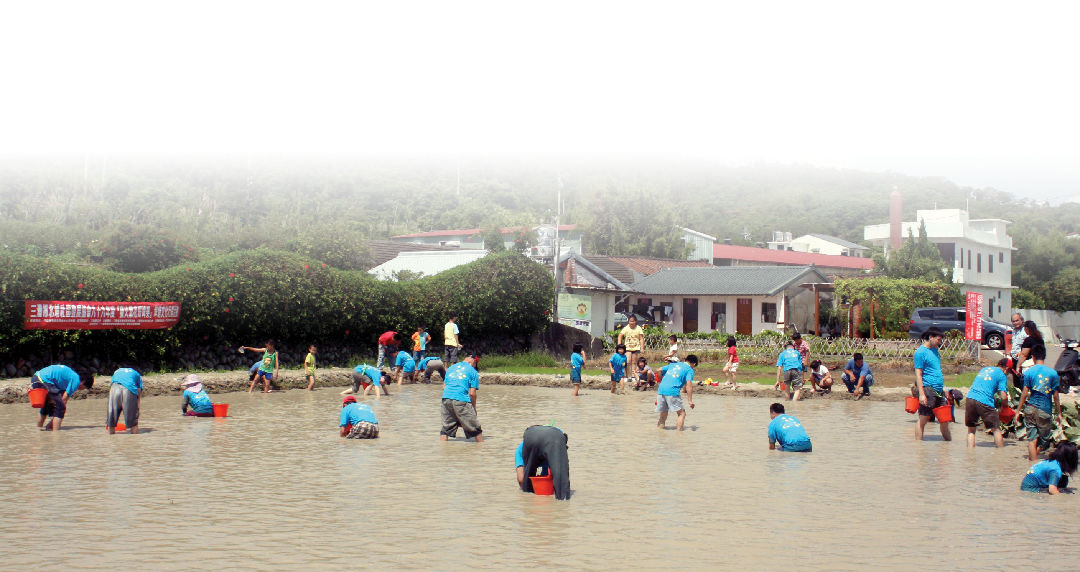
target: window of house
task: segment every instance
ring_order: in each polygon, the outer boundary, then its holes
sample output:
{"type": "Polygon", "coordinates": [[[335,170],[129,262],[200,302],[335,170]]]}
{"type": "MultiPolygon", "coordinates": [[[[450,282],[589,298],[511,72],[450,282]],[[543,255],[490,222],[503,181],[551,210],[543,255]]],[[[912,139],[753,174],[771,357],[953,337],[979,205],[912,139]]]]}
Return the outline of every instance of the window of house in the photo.
{"type": "Polygon", "coordinates": [[[959,257],[957,260],[957,267],[962,268],[964,264],[964,249],[960,247],[959,252],[959,257]]]}
{"type": "Polygon", "coordinates": [[[981,274],[982,268],[982,255],[983,254],[979,253],[976,258],[977,258],[977,272],[981,274]]]}
{"type": "Polygon", "coordinates": [[[761,317],[762,322],[771,323],[777,323],[777,304],[773,303],[762,303],[761,311],[762,319],[761,317]]]}
{"type": "Polygon", "coordinates": [[[993,273],[994,269],[994,259],[992,255],[988,255],[988,271],[989,273],[993,273]]]}
{"type": "Polygon", "coordinates": [[[999,252],[999,263],[1004,263],[1004,254],[1003,252],[999,252]]]}
{"type": "Polygon", "coordinates": [[[710,321],[712,321],[710,325],[713,330],[726,328],[726,302],[712,302],[712,309],[710,321]]]}
{"type": "Polygon", "coordinates": [[[972,251],[968,250],[967,255],[967,269],[971,269],[972,267],[971,252],[972,251]]]}

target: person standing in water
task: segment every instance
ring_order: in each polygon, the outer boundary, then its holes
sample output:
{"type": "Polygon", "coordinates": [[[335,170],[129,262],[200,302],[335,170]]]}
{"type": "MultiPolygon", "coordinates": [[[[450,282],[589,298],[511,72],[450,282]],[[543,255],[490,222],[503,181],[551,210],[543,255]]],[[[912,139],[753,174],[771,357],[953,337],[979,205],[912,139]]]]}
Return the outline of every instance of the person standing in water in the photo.
{"type": "MultiPolygon", "coordinates": [[[[941,367],[939,349],[944,337],[942,331],[935,327],[931,327],[922,333],[923,344],[916,350],[913,359],[913,364],[916,378],[915,389],[916,397],[919,397],[918,420],[915,429],[915,436],[917,440],[923,440],[925,425],[935,416],[933,409],[950,405],[944,393],[944,381],[941,367]]],[[[951,434],[948,422],[939,422],[940,433],[945,441],[951,441],[951,434]]]]}
{"type": "Polygon", "coordinates": [[[458,427],[464,430],[466,440],[475,437],[477,444],[483,441],[482,428],[477,418],[476,402],[480,376],[475,368],[479,356],[471,353],[466,359],[451,366],[447,371],[444,381],[444,391],[442,395],[442,427],[439,438],[444,441],[456,436],[458,427]]]}
{"type": "Polygon", "coordinates": [[[533,492],[532,483],[528,476],[534,475],[537,468],[547,467],[552,478],[555,495],[558,500],[567,500],[570,496],[569,466],[568,455],[568,436],[558,428],[550,425],[545,426],[535,425],[525,429],[522,444],[518,447],[521,453],[522,467],[519,473],[519,484],[522,491],[533,492]]]}
{"type": "Polygon", "coordinates": [[[252,381],[249,391],[251,393],[257,383],[261,380],[263,384],[263,393],[269,393],[273,392],[270,385],[273,380],[278,377],[279,369],[279,364],[278,353],[275,349],[275,345],[272,340],[268,340],[263,348],[247,347],[241,347],[241,352],[248,351],[262,352],[263,356],[258,368],[256,377],[252,381]]]}
{"type": "Polygon", "coordinates": [[[677,431],[683,431],[686,412],[680,395],[684,387],[687,394],[687,404],[692,410],[695,406],[692,399],[694,372],[698,364],[698,357],[692,354],[687,356],[684,362],[679,362],[666,365],[659,370],[662,379],[658,387],[656,407],[656,411],[660,415],[656,426],[661,429],[665,429],[669,410],[677,413],[677,431]]]}

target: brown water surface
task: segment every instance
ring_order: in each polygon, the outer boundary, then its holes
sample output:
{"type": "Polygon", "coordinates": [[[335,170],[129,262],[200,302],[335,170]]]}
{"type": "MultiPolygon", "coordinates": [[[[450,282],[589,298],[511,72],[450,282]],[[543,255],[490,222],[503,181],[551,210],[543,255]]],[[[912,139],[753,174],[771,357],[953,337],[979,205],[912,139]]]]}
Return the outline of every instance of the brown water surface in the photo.
{"type": "Polygon", "coordinates": [[[481,386],[478,412],[487,437],[484,443],[438,441],[440,386],[409,386],[373,403],[383,435],[376,441],[347,441],[336,436],[340,397],[335,391],[215,395],[215,401],[232,404],[227,419],[181,418],[178,397],[144,398],[141,434],[108,436],[104,430],[105,400],[71,401],[65,428],[57,435],[34,428],[35,411],[25,404],[0,405],[0,539],[4,547],[3,568],[99,568],[138,565],[162,570],[207,566],[294,569],[305,565],[336,569],[385,566],[441,569],[535,567],[580,569],[704,567],[771,569],[965,569],[1022,565],[1040,569],[1072,569],[1080,495],[1034,495],[1018,490],[1028,463],[1015,443],[996,451],[984,435],[974,452],[964,447],[962,426],[954,425],[955,442],[912,440],[912,421],[899,404],[816,400],[790,405],[814,440],[811,455],[767,451],[768,400],[701,395],[683,433],[656,430],[652,393],[618,396],[591,390],[572,400],[567,389],[481,386]],[[573,499],[562,502],[517,491],[512,455],[527,425],[553,421],[569,435],[573,499]]]}

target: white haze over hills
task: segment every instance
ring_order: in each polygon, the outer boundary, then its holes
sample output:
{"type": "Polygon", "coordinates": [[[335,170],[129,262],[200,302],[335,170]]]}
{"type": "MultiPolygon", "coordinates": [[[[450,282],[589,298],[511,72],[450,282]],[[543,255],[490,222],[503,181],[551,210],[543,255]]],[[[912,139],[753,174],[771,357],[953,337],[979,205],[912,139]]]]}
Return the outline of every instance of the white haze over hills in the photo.
{"type": "Polygon", "coordinates": [[[0,24],[0,49],[5,55],[7,86],[0,94],[0,153],[166,153],[179,152],[419,154],[606,155],[684,157],[727,164],[796,163],[947,178],[961,185],[992,188],[1051,203],[1080,199],[1080,75],[1075,73],[1077,4],[1070,2],[741,2],[367,2],[103,2],[25,2],[6,5],[0,24]]]}

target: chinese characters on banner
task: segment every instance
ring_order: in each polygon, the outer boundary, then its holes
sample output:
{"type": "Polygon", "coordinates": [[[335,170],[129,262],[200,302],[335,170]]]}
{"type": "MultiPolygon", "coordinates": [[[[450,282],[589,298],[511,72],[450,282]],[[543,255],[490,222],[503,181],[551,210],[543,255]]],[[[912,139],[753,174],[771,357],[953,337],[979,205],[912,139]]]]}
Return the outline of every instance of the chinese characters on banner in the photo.
{"type": "Polygon", "coordinates": [[[162,329],[171,327],[177,323],[180,315],[180,304],[175,302],[76,302],[29,300],[25,302],[25,329],[162,329]]]}
{"type": "Polygon", "coordinates": [[[982,341],[982,323],[983,315],[982,311],[983,303],[983,294],[974,292],[966,292],[965,339],[978,341],[982,341]]]}

